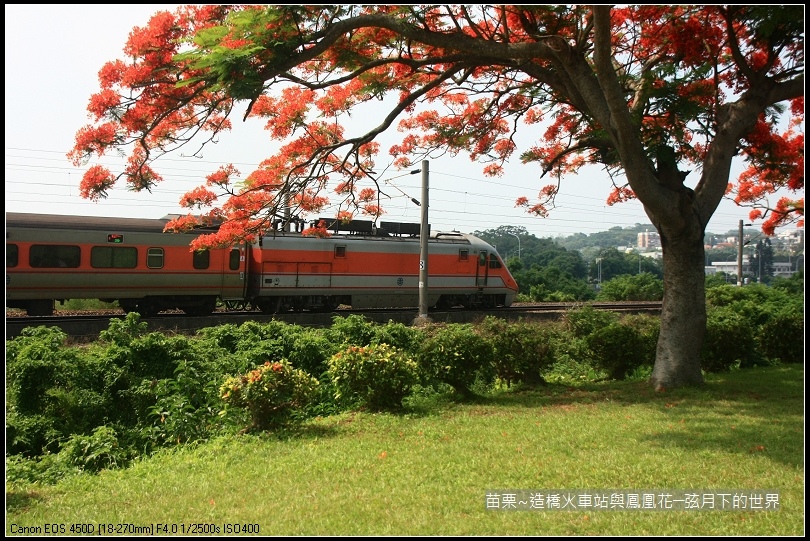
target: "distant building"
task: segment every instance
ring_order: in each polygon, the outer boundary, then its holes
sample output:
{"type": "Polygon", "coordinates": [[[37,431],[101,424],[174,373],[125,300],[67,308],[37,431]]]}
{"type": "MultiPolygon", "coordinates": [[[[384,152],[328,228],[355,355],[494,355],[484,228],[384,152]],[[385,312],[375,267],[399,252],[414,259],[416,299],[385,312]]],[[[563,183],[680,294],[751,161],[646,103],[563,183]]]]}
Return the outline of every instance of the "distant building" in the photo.
{"type": "Polygon", "coordinates": [[[795,273],[792,262],[772,262],[773,274],[774,276],[789,277],[795,273]]]}
{"type": "Polygon", "coordinates": [[[776,239],[779,243],[788,245],[792,245],[803,244],[804,240],[804,229],[797,228],[783,231],[776,235],[776,239]]]}
{"type": "MultiPolygon", "coordinates": [[[[712,265],[705,267],[705,274],[714,274],[718,272],[722,272],[736,276],[738,271],[738,265],[737,261],[731,261],[725,262],[720,261],[716,262],[713,262],[712,265]]],[[[744,255],[742,261],[742,271],[744,275],[749,272],[749,259],[747,255],[744,255]]]]}
{"type": "MultiPolygon", "coordinates": [[[[738,271],[738,265],[737,261],[723,262],[718,261],[709,266],[705,266],[705,274],[709,275],[721,272],[736,276],[738,271]]],[[[798,262],[793,263],[789,262],[772,262],[773,276],[789,277],[796,272],[796,265],[798,262]]],[[[744,255],[742,261],[742,274],[756,274],[757,269],[751,269],[750,262],[748,256],[744,255]]]]}
{"type": "Polygon", "coordinates": [[[651,248],[661,248],[661,244],[660,235],[656,232],[646,231],[642,233],[638,233],[637,240],[637,247],[640,248],[650,249],[651,248]]]}

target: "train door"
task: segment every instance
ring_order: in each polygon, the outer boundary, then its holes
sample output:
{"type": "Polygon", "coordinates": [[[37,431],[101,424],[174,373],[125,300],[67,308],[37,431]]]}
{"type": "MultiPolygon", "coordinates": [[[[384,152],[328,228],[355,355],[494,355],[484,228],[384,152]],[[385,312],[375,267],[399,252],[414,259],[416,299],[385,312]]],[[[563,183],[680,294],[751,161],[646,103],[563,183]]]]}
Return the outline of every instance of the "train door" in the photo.
{"type": "Polygon", "coordinates": [[[478,263],[476,270],[476,287],[483,287],[487,285],[488,276],[489,272],[489,266],[488,262],[489,258],[489,254],[485,251],[482,250],[479,254],[478,263]]]}
{"type": "Polygon", "coordinates": [[[247,246],[241,243],[239,246],[233,247],[228,251],[223,261],[222,284],[222,295],[223,300],[242,300],[246,299],[248,292],[248,257],[247,246]]]}

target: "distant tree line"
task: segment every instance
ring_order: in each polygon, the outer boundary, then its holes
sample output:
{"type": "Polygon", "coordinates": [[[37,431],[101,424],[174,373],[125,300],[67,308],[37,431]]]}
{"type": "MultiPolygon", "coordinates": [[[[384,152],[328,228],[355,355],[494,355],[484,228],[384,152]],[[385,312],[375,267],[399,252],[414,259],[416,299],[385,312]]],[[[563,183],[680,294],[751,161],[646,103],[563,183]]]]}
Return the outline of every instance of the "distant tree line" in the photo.
{"type": "MultiPolygon", "coordinates": [[[[614,227],[607,231],[587,235],[579,233],[566,237],[550,238],[538,238],[522,227],[506,225],[483,231],[475,231],[473,234],[494,245],[521,288],[518,300],[542,302],[582,302],[592,300],[660,300],[663,295],[663,267],[660,259],[646,256],[635,250],[620,250],[620,247],[636,247],[638,234],[651,230],[651,225],[637,224],[628,228],[614,227]]],[[[744,247],[749,258],[749,271],[743,277],[766,284],[791,282],[774,278],[774,261],[789,261],[797,247],[773,246],[769,237],[744,247]]],[[[738,247],[707,250],[707,265],[720,261],[735,261],[738,256],[738,247]]],[[[720,272],[707,278],[707,286],[736,282],[736,276],[720,272]]],[[[722,236],[707,232],[707,246],[718,238],[737,237],[738,231],[731,231],[722,236]]],[[[803,284],[803,272],[798,278],[803,284]]]]}

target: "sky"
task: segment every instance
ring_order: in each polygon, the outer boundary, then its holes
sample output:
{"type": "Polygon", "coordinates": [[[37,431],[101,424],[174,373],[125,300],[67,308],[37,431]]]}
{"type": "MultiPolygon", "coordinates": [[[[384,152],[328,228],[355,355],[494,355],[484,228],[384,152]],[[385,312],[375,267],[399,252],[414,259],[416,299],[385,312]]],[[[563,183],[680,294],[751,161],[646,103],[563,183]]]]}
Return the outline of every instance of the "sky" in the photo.
{"type": "MultiPolygon", "coordinates": [[[[90,96],[99,90],[97,73],[106,62],[123,58],[123,46],[133,26],[144,26],[156,11],[175,9],[172,4],[31,5],[5,4],[5,54],[5,189],[6,211],[95,216],[154,218],[189,212],[177,204],[183,193],[205,182],[205,176],[224,164],[233,163],[244,177],[276,149],[259,120],[244,124],[234,117],[234,128],[214,147],[206,147],[201,158],[179,155],[168,156],[156,169],[165,179],[153,192],[132,193],[117,184],[108,197],[96,203],[79,197],[79,186],[84,170],[98,162],[120,172],[122,161],[111,157],[75,168],[65,156],[72,148],[76,132],[90,122],[86,109],[90,96]]],[[[539,238],[565,237],[577,233],[591,234],[614,228],[650,223],[638,201],[609,206],[605,202],[612,186],[608,175],[596,166],[575,175],[563,177],[556,205],[547,218],[534,217],[514,205],[520,195],[532,199],[550,179],[541,177],[538,165],[522,165],[515,156],[502,177],[490,178],[483,175],[484,164],[473,163],[465,154],[428,159],[429,219],[431,230],[455,230],[468,233],[506,226],[520,227],[539,238]]],[[[386,211],[381,221],[420,222],[420,208],[409,199],[420,199],[422,174],[404,175],[390,167],[381,178],[391,200],[381,202],[386,211]]],[[[748,209],[738,207],[731,201],[723,201],[708,224],[707,232],[721,234],[737,230],[740,219],[748,223],[748,209]]],[[[381,141],[385,151],[395,141],[396,131],[381,141]]],[[[377,168],[385,168],[387,155],[381,151],[377,168]]],[[[523,129],[527,142],[535,135],[523,129]]],[[[697,182],[697,172],[686,179],[697,182]]],[[[358,119],[361,128],[365,114],[358,119]]]]}

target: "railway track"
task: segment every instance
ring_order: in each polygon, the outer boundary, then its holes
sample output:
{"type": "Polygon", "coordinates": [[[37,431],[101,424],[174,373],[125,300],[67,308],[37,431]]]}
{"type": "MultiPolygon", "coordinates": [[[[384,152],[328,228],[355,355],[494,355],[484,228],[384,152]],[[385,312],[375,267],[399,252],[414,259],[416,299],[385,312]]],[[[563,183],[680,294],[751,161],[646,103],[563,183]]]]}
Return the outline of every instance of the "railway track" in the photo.
{"type": "MultiPolygon", "coordinates": [[[[401,309],[381,309],[363,310],[341,309],[328,313],[306,312],[286,312],[272,315],[256,311],[217,311],[209,316],[189,316],[181,312],[173,313],[162,313],[154,317],[144,319],[150,332],[158,331],[181,333],[192,333],[202,328],[226,324],[240,324],[246,321],[266,322],[274,319],[304,326],[324,327],[331,325],[335,316],[358,314],[378,323],[393,321],[411,325],[418,315],[418,310],[411,308],[401,309]]],[[[598,310],[607,310],[624,313],[639,313],[660,314],[661,302],[644,302],[559,303],[520,303],[510,307],[487,310],[474,310],[454,309],[428,312],[429,318],[435,322],[458,323],[474,322],[490,315],[510,320],[555,319],[570,310],[589,305],[598,310]]],[[[39,326],[52,326],[59,327],[74,340],[94,340],[100,332],[107,329],[112,319],[126,317],[122,310],[107,310],[109,311],[74,312],[38,317],[20,316],[7,311],[6,324],[6,340],[20,335],[24,328],[39,326]]]]}

